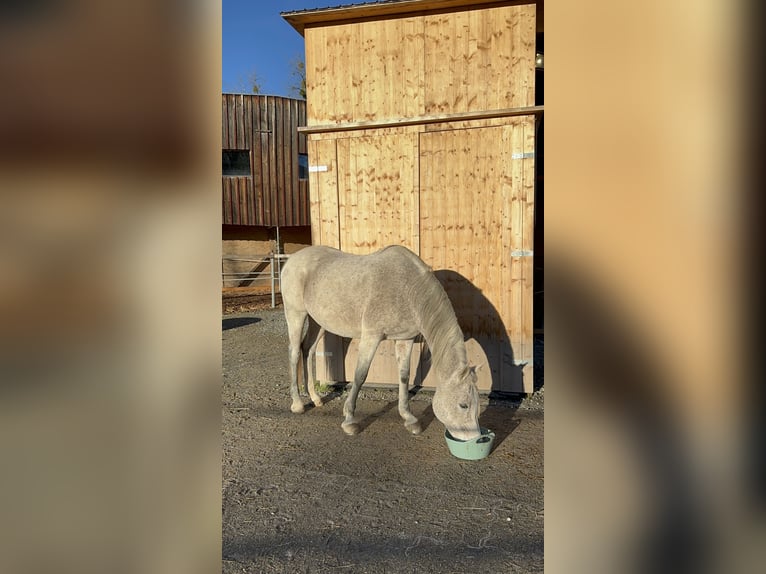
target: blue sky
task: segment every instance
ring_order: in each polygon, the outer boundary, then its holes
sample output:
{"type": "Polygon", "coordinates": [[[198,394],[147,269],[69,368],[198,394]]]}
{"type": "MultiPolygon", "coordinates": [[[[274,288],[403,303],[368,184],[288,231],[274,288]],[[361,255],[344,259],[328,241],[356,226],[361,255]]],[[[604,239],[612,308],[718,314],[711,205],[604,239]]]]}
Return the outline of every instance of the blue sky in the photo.
{"type": "Polygon", "coordinates": [[[222,92],[241,92],[248,84],[248,75],[254,71],[263,94],[291,96],[290,87],[295,82],[291,74],[291,63],[298,58],[304,58],[304,38],[280,16],[280,12],[355,3],[347,0],[222,0],[222,92]]]}

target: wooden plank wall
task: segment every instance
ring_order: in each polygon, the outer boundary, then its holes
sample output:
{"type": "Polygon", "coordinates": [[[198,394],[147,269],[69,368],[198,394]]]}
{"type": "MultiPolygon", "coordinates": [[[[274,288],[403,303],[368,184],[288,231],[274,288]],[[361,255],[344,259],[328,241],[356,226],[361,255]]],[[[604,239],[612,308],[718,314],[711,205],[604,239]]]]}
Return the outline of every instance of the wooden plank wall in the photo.
{"type": "MultiPolygon", "coordinates": [[[[408,246],[436,271],[452,301],[467,340],[470,361],[481,366],[479,388],[517,392],[532,392],[533,318],[533,266],[535,117],[528,115],[461,120],[396,127],[310,134],[310,163],[317,172],[312,173],[312,242],[332,246],[351,252],[368,253],[392,243],[408,246]]],[[[313,27],[305,29],[309,126],[519,108],[534,105],[535,4],[509,5],[313,27]]],[[[318,359],[318,373],[328,380],[346,380],[353,371],[355,344],[327,336],[318,359]]],[[[392,344],[383,344],[369,372],[369,382],[393,383],[398,379],[392,344]]],[[[427,363],[412,378],[428,386],[437,383],[426,375],[427,363]]],[[[418,345],[413,360],[418,362],[422,349],[418,345]]]]}
{"type": "Polygon", "coordinates": [[[423,110],[422,89],[424,67],[422,59],[423,47],[423,18],[404,18],[400,19],[356,23],[340,26],[319,27],[306,30],[306,54],[308,115],[312,123],[336,123],[418,115],[423,110]]]}
{"type": "Polygon", "coordinates": [[[308,125],[316,125],[417,117],[428,114],[455,113],[504,109],[534,105],[535,3],[421,15],[307,28],[305,32],[308,112],[308,125]]]}
{"type": "Polygon", "coordinates": [[[418,252],[417,233],[419,212],[417,190],[418,170],[413,158],[417,156],[418,139],[416,133],[393,135],[380,135],[337,139],[338,173],[338,207],[340,230],[340,243],[345,251],[353,253],[368,253],[392,244],[404,245],[414,251],[418,252]]]}
{"type": "Polygon", "coordinates": [[[297,128],[306,124],[306,102],[286,97],[240,94],[222,94],[222,149],[250,151],[251,176],[222,176],[222,216],[224,224],[264,226],[305,226],[310,224],[309,181],[298,177],[298,153],[307,153],[306,136],[298,133],[297,128]]]}
{"type": "Polygon", "coordinates": [[[534,4],[483,9],[428,16],[424,17],[424,61],[426,68],[424,91],[424,113],[429,114],[481,111],[530,106],[534,104],[534,75],[527,72],[534,69],[535,43],[534,4]]]}

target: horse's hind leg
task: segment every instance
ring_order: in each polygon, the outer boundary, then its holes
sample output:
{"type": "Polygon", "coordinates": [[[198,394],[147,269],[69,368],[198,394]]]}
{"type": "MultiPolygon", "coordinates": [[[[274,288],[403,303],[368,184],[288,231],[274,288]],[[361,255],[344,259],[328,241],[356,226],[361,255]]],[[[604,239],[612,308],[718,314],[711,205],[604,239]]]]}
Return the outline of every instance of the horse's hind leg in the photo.
{"type": "Polygon", "coordinates": [[[291,399],[292,397],[291,411],[296,414],[303,413],[305,409],[303,402],[300,395],[297,383],[298,373],[298,363],[301,356],[301,345],[303,334],[304,323],[307,316],[307,312],[290,309],[286,307],[285,312],[288,327],[289,345],[290,387],[291,399]]]}
{"type": "Polygon", "coordinates": [[[308,332],[304,341],[304,345],[308,344],[310,347],[304,359],[306,367],[306,378],[305,376],[307,390],[315,406],[319,407],[322,406],[322,400],[315,387],[316,375],[316,349],[319,341],[324,334],[325,330],[321,327],[309,316],[308,332]]]}
{"type": "Polygon", "coordinates": [[[398,408],[400,416],[405,420],[405,428],[413,434],[420,434],[422,429],[418,420],[413,414],[409,407],[409,399],[408,392],[410,373],[410,362],[414,339],[395,342],[395,352],[399,373],[399,387],[398,408]]]}
{"type": "Polygon", "coordinates": [[[345,421],[341,424],[343,431],[350,435],[356,435],[360,430],[354,416],[358,394],[362,385],[366,379],[370,365],[382,337],[377,335],[363,336],[360,341],[358,349],[357,363],[355,371],[353,384],[348,397],[344,405],[344,411],[345,421]]]}

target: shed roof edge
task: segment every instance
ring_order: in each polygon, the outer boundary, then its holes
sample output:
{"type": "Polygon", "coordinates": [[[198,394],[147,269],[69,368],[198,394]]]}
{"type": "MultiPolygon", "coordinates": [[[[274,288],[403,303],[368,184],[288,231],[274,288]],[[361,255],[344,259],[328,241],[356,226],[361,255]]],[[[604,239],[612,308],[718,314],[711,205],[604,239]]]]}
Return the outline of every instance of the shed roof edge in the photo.
{"type": "Polygon", "coordinates": [[[488,0],[484,1],[468,0],[377,0],[379,1],[344,5],[322,8],[307,9],[296,11],[281,12],[280,14],[295,30],[304,35],[305,28],[309,26],[335,23],[363,18],[383,17],[442,10],[465,8],[482,8],[494,6],[529,4],[537,4],[537,0],[488,0]]]}

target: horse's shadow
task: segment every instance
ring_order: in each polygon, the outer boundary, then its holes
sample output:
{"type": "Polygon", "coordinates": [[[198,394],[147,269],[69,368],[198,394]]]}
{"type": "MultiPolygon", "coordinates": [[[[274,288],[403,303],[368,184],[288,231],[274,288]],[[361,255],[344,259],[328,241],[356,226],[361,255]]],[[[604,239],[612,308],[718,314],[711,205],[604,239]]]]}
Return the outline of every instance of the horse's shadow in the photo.
{"type": "Polygon", "coordinates": [[[228,317],[223,319],[222,320],[222,330],[224,331],[233,329],[257,323],[261,321],[261,319],[256,317],[228,317]]]}
{"type": "MultiPolygon", "coordinates": [[[[520,399],[515,400],[491,398],[486,408],[480,416],[481,426],[489,428],[495,433],[495,438],[492,451],[496,450],[499,446],[520,424],[520,420],[513,416],[520,403],[520,399]]],[[[360,432],[364,431],[378,419],[393,409],[397,408],[398,400],[394,400],[386,403],[383,407],[368,415],[358,423],[360,432]]],[[[418,408],[411,409],[417,417],[421,426],[421,433],[425,433],[432,423],[436,420],[431,403],[429,401],[420,413],[418,408]]],[[[421,387],[416,387],[410,390],[410,398],[421,391],[421,387]]]]}
{"type": "MultiPolygon", "coordinates": [[[[481,426],[489,428],[495,433],[493,451],[519,426],[520,420],[512,417],[521,402],[521,398],[502,398],[490,397],[488,405],[480,416],[481,426]]],[[[422,401],[414,403],[411,399],[424,389],[420,386],[416,386],[409,389],[410,406],[413,413],[418,418],[421,428],[421,433],[425,433],[430,426],[436,419],[430,400],[421,411],[416,405],[422,401]]],[[[358,421],[359,432],[363,432],[380,418],[392,410],[398,407],[398,396],[397,399],[389,401],[380,408],[358,421]]],[[[332,386],[331,390],[322,394],[323,405],[344,397],[348,384],[337,384],[332,386]]],[[[317,408],[309,401],[305,407],[307,411],[317,408]]]]}
{"type": "MultiPolygon", "coordinates": [[[[366,429],[378,419],[397,407],[398,409],[398,395],[397,399],[389,401],[379,409],[358,421],[359,431],[362,432],[366,429]]],[[[413,409],[413,413],[419,420],[421,427],[421,432],[425,432],[435,418],[430,401],[424,409],[422,413],[418,413],[417,409],[413,409]]],[[[323,402],[328,402],[342,396],[343,392],[342,388],[338,391],[333,390],[329,395],[323,395],[323,402]]],[[[409,395],[410,399],[421,391],[422,387],[417,386],[409,389],[409,395]]],[[[410,408],[412,409],[413,404],[410,400],[410,408]]]]}
{"type": "Polygon", "coordinates": [[[381,408],[363,418],[357,423],[359,427],[359,432],[362,432],[368,428],[373,422],[390,411],[398,405],[398,400],[394,400],[387,403],[381,408]]]}
{"type": "MultiPolygon", "coordinates": [[[[322,404],[323,406],[344,396],[345,391],[347,387],[350,387],[350,383],[333,383],[335,384],[329,385],[330,389],[326,390],[317,389],[322,399],[322,404]]],[[[316,408],[314,404],[309,400],[308,402],[304,402],[305,413],[316,408]]],[[[308,394],[306,389],[300,388],[301,396],[306,397],[308,394]]]]}
{"type": "Polygon", "coordinates": [[[480,414],[480,422],[481,426],[491,429],[495,434],[495,438],[492,451],[496,450],[499,446],[520,424],[520,419],[513,417],[520,403],[520,399],[496,398],[490,398],[489,403],[484,411],[480,414]]]}

